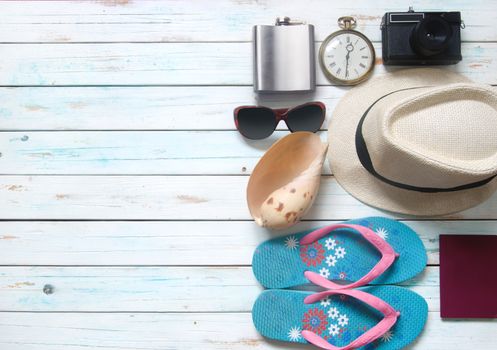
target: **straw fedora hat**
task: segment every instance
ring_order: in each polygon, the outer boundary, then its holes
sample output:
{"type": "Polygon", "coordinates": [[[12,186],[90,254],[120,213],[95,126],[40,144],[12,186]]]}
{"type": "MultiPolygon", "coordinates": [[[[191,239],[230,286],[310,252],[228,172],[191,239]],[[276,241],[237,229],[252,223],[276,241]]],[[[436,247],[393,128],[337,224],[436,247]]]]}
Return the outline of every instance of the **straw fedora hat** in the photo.
{"type": "Polygon", "coordinates": [[[366,204],[385,210],[413,215],[440,215],[452,213],[472,207],[487,199],[497,188],[497,89],[490,86],[475,84],[459,74],[439,69],[419,68],[399,71],[370,80],[362,85],[349,91],[340,101],[333,113],[329,129],[329,162],[337,181],[352,195],[366,204]]]}

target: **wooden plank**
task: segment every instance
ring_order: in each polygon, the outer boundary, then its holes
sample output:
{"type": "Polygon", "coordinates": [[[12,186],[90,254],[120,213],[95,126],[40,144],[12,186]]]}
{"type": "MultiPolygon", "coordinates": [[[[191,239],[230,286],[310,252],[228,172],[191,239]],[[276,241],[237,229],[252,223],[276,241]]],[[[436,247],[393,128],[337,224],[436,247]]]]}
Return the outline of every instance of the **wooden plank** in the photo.
{"type": "MultiPolygon", "coordinates": [[[[69,45],[51,44],[0,44],[0,85],[16,86],[31,85],[53,86],[62,85],[246,85],[252,85],[252,48],[250,43],[170,43],[166,44],[152,43],[116,43],[114,44],[73,44],[69,45]]],[[[458,64],[444,68],[458,72],[478,82],[493,84],[497,83],[497,43],[467,43],[462,46],[464,60],[458,64]]],[[[330,85],[317,65],[317,83],[321,85],[330,85]]],[[[374,74],[381,75],[387,73],[379,57],[374,74]]],[[[380,44],[375,44],[377,55],[381,55],[380,44]]],[[[389,67],[388,72],[400,69],[400,67],[389,67]]]]}
{"type": "MultiPolygon", "coordinates": [[[[262,288],[255,279],[251,267],[62,267],[0,267],[0,311],[20,311],[111,312],[249,312],[262,288]],[[54,288],[51,294],[45,293],[47,284],[54,288]]],[[[424,272],[414,279],[403,284],[426,298],[430,311],[439,311],[439,267],[428,267],[424,272]]]]}
{"type": "Polygon", "coordinates": [[[172,312],[243,311],[250,310],[253,302],[262,289],[253,278],[251,269],[246,267],[232,268],[213,268],[149,267],[145,268],[133,267],[92,268],[74,267],[65,268],[55,267],[46,268],[19,267],[0,267],[0,311],[144,311],[151,312],[168,311],[172,312]],[[53,294],[46,294],[43,289],[48,284],[53,287],[53,294]]]}
{"type": "MultiPolygon", "coordinates": [[[[276,141],[288,133],[288,131],[276,132],[265,140],[245,140],[238,131],[204,131],[134,132],[121,132],[0,132],[0,173],[5,174],[146,174],[179,175],[203,174],[236,175],[250,174],[265,151],[276,141]]],[[[327,142],[327,132],[320,132],[323,142],[327,142]]],[[[322,173],[331,174],[327,162],[322,173]]]]}
{"type": "MultiPolygon", "coordinates": [[[[388,11],[406,11],[411,3],[391,0],[374,1],[360,0],[338,4],[331,4],[325,0],[314,1],[310,4],[306,2],[289,2],[284,0],[256,1],[241,1],[217,0],[215,6],[207,2],[173,1],[145,1],[109,0],[111,1],[80,2],[44,1],[43,5],[34,7],[29,1],[16,2],[2,1],[0,5],[0,42],[123,42],[220,41],[249,41],[251,37],[251,29],[254,24],[272,24],[277,16],[285,15],[301,18],[315,25],[316,38],[322,40],[329,34],[337,29],[335,22],[338,17],[345,15],[353,15],[358,17],[358,29],[375,41],[381,40],[379,27],[383,14],[388,11]]],[[[462,31],[463,40],[478,41],[497,41],[496,6],[491,0],[470,2],[462,0],[450,1],[450,5],[437,1],[424,1],[420,4],[415,4],[415,9],[421,11],[441,11],[454,10],[461,11],[467,28],[462,31]]]]}
{"type": "MultiPolygon", "coordinates": [[[[119,220],[148,219],[179,220],[244,220],[251,219],[246,205],[245,192],[248,176],[9,176],[0,176],[0,219],[90,219],[119,220]]],[[[333,177],[323,176],[320,191],[311,210],[305,218],[309,220],[339,220],[372,215],[393,215],[367,206],[352,197],[341,188],[333,177]]],[[[496,219],[497,207],[497,195],[493,195],[490,199],[476,207],[465,211],[443,217],[453,219],[496,219]]]]}
{"type": "MultiPolygon", "coordinates": [[[[141,265],[221,266],[226,265],[250,265],[255,247],[264,241],[275,237],[331,224],[336,221],[306,221],[286,230],[274,232],[264,229],[249,221],[197,222],[172,221],[160,222],[31,222],[0,222],[0,265],[141,265]]],[[[434,265],[439,264],[439,234],[497,234],[497,221],[407,221],[406,223],[418,233],[426,248],[428,257],[428,264],[434,265]]]]}
{"type": "MultiPolygon", "coordinates": [[[[276,350],[284,348],[295,349],[308,349],[308,346],[293,346],[287,343],[266,340],[258,334],[253,325],[250,313],[175,313],[171,314],[155,313],[84,313],[80,314],[64,313],[0,313],[0,347],[4,350],[82,350],[90,348],[121,350],[137,349],[148,350],[194,349],[217,350],[244,350],[248,348],[258,350],[276,350]]],[[[495,350],[495,345],[493,341],[497,320],[482,320],[467,322],[456,320],[442,320],[437,312],[430,312],[426,326],[423,332],[413,345],[405,349],[420,349],[441,350],[466,349],[495,350]]]]}
{"type": "MultiPolygon", "coordinates": [[[[318,87],[315,93],[303,94],[278,94],[256,95],[251,87],[246,86],[186,87],[30,87],[0,88],[0,130],[183,130],[187,129],[206,130],[234,130],[233,111],[238,106],[256,104],[279,108],[293,106],[313,100],[323,101],[328,108],[327,119],[322,126],[327,129],[330,115],[336,104],[349,88],[318,87]]],[[[280,129],[286,129],[285,123],[279,123],[280,129]]]]}

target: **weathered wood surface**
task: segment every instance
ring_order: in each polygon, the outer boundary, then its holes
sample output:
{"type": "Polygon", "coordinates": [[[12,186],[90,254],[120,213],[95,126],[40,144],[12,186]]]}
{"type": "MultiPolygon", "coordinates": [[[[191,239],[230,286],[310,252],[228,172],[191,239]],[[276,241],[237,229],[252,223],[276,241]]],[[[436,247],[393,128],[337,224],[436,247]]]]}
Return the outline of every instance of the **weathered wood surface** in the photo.
{"type": "MultiPolygon", "coordinates": [[[[461,10],[467,27],[462,32],[464,61],[448,68],[481,83],[497,84],[497,4],[489,0],[453,2],[392,0],[343,2],[266,0],[262,1],[149,1],[105,0],[101,1],[46,1],[35,4],[31,1],[0,1],[0,350],[90,349],[284,349],[288,345],[262,339],[253,328],[249,309],[261,289],[249,269],[254,248],[265,239],[354,217],[387,214],[366,206],[345,193],[325,168],[320,194],[312,211],[297,227],[281,232],[268,232],[252,223],[245,202],[245,186],[255,163],[269,145],[288,131],[277,132],[272,138],[257,142],[243,140],[234,129],[232,108],[245,104],[260,104],[276,107],[288,106],[319,99],[329,107],[325,131],[334,106],[348,89],[331,86],[318,69],[318,88],[314,94],[258,96],[252,92],[251,26],[270,23],[281,14],[303,18],[316,26],[316,46],[336,28],[335,19],[342,15],[357,15],[360,29],[374,41],[377,53],[381,55],[379,24],[384,11],[405,11],[411,4],[418,10],[461,10]],[[48,283],[54,288],[51,295],[42,291],[48,283]]],[[[474,209],[442,218],[417,219],[398,216],[418,232],[428,251],[428,267],[422,276],[403,284],[427,298],[430,309],[427,327],[412,349],[495,349],[495,321],[442,321],[439,316],[439,233],[497,233],[497,195],[474,209]]],[[[374,75],[387,74],[379,56],[374,75]]]]}
{"type": "MultiPolygon", "coordinates": [[[[127,313],[0,313],[0,345],[1,349],[18,350],[30,349],[43,350],[81,350],[91,348],[121,350],[137,349],[148,350],[199,349],[214,350],[252,350],[313,349],[308,346],[294,346],[264,339],[253,328],[250,313],[132,313],[127,313]]],[[[449,350],[456,349],[467,350],[475,348],[482,350],[495,350],[494,340],[497,321],[476,321],[468,322],[441,320],[437,312],[429,312],[427,326],[413,346],[405,349],[449,350]],[[475,336],[469,338],[469,333],[475,336]]]]}
{"type": "MultiPolygon", "coordinates": [[[[128,220],[138,219],[145,220],[247,220],[251,219],[246,203],[246,187],[249,176],[10,176],[0,176],[0,202],[3,208],[0,214],[0,219],[15,220],[23,219],[128,220]]],[[[310,220],[337,220],[376,215],[403,217],[400,215],[387,213],[365,205],[348,194],[336,181],[332,176],[322,176],[320,192],[306,218],[310,220]]],[[[445,219],[497,219],[497,194],[478,206],[456,214],[444,216],[445,219]]]]}
{"type": "Polygon", "coordinates": [[[309,2],[278,0],[255,1],[247,0],[238,1],[220,0],[214,2],[202,1],[193,4],[188,1],[158,1],[102,0],[92,2],[70,1],[72,2],[48,1],[42,6],[32,6],[30,1],[3,3],[0,18],[0,42],[56,42],[60,43],[83,42],[186,42],[249,41],[251,37],[251,27],[255,24],[272,24],[275,18],[283,15],[303,19],[315,25],[316,39],[321,40],[337,29],[336,20],[339,16],[352,15],[358,17],[358,29],[366,34],[371,40],[381,41],[379,25],[384,12],[407,11],[411,4],[417,11],[462,11],[466,27],[462,34],[462,39],[468,41],[497,41],[497,17],[491,0],[477,0],[473,1],[457,0],[448,3],[432,0],[417,1],[407,0],[382,0],[378,1],[358,0],[338,4],[323,0],[309,2]]]}
{"type": "MultiPolygon", "coordinates": [[[[271,232],[261,228],[249,221],[166,221],[154,222],[132,221],[97,222],[59,222],[55,221],[43,222],[10,222],[2,221],[0,225],[0,265],[40,265],[91,266],[134,265],[145,266],[149,265],[162,266],[221,266],[250,265],[255,248],[261,242],[279,236],[336,223],[335,221],[306,221],[286,230],[271,232]]],[[[466,221],[456,220],[454,221],[404,221],[418,233],[424,244],[428,255],[428,265],[439,265],[439,234],[493,234],[497,232],[497,221],[466,221]]]]}
{"type": "MultiPolygon", "coordinates": [[[[126,43],[102,44],[0,44],[0,65],[2,73],[0,77],[0,85],[15,86],[35,85],[50,86],[69,85],[73,86],[92,85],[239,85],[252,85],[252,47],[250,43],[217,43],[126,43]]],[[[478,82],[492,84],[497,82],[497,43],[493,42],[467,43],[462,45],[462,53],[464,60],[457,64],[445,68],[462,74],[478,82]]],[[[381,43],[375,43],[377,57],[374,75],[380,75],[400,69],[403,67],[389,67],[388,71],[381,63],[381,43]]],[[[318,85],[331,85],[316,64],[318,85]]],[[[317,51],[320,44],[316,44],[317,51]]]]}

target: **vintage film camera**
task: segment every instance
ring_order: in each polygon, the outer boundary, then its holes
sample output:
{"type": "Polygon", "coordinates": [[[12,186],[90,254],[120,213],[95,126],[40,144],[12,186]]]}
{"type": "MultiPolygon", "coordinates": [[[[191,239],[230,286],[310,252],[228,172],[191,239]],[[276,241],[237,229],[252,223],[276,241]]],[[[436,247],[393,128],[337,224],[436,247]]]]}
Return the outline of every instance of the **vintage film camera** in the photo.
{"type": "Polygon", "coordinates": [[[388,12],[383,17],[381,26],[382,34],[383,61],[385,65],[442,65],[455,64],[461,60],[461,28],[464,28],[460,12],[414,12],[411,6],[408,12],[388,12]]]}

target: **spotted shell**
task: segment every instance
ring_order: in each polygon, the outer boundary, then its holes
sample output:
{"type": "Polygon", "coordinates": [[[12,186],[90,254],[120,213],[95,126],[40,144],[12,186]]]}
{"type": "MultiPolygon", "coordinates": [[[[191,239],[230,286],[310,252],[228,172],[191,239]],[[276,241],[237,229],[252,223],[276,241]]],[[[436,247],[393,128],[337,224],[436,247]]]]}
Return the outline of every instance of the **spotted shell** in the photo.
{"type": "Polygon", "coordinates": [[[289,227],[297,223],[308,212],[316,197],[320,183],[321,172],[327,149],[327,144],[323,144],[318,135],[308,132],[297,132],[288,135],[275,143],[260,160],[251,175],[247,189],[247,199],[250,212],[256,223],[261,226],[276,229],[281,229],[289,227]]]}

